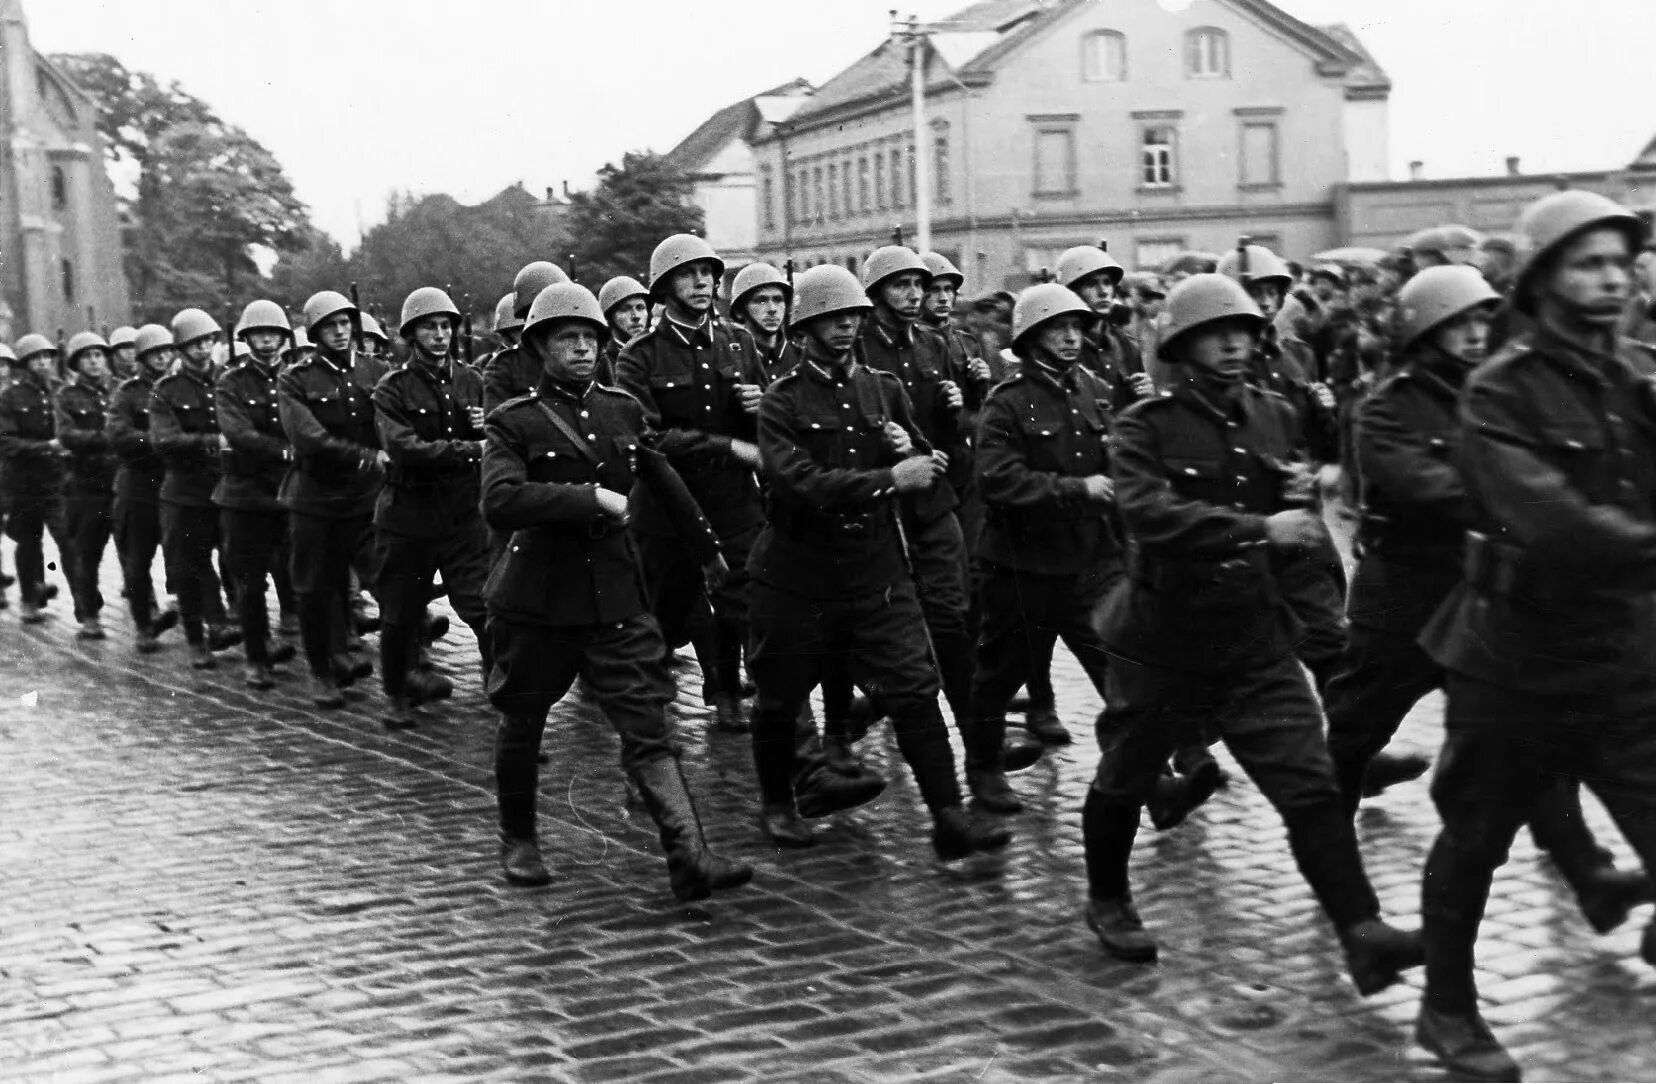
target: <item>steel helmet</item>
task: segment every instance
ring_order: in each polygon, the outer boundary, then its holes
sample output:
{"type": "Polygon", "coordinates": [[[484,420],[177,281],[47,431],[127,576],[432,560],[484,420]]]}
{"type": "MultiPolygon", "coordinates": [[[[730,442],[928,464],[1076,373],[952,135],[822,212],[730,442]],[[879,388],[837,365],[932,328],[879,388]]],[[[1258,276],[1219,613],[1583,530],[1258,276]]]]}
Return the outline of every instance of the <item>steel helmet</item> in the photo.
{"type": "Polygon", "coordinates": [[[731,308],[733,313],[739,310],[748,295],[763,286],[776,286],[782,289],[785,297],[791,297],[792,290],[785,275],[769,263],[755,263],[744,266],[736,275],[732,287],[732,295],[731,308]]]}
{"type": "Polygon", "coordinates": [[[1107,252],[1094,245],[1079,245],[1067,249],[1059,256],[1055,283],[1071,289],[1083,278],[1101,271],[1106,273],[1112,286],[1120,283],[1125,273],[1124,267],[1107,252]]]}
{"type": "Polygon", "coordinates": [[[559,267],[548,261],[535,261],[523,266],[515,277],[513,285],[514,299],[514,314],[519,317],[525,316],[535,298],[549,285],[570,282],[568,275],[559,267]]]}
{"type": "Polygon", "coordinates": [[[705,239],[694,235],[681,233],[670,236],[659,243],[652,252],[649,269],[649,292],[652,297],[658,294],[673,271],[690,263],[705,260],[712,262],[715,268],[714,277],[719,280],[724,275],[725,265],[705,239]]]}
{"type": "Polygon", "coordinates": [[[1160,276],[1154,272],[1148,271],[1136,271],[1123,276],[1121,285],[1124,290],[1131,290],[1149,293],[1162,297],[1166,297],[1166,288],[1160,276]]]}
{"type": "Polygon", "coordinates": [[[930,275],[931,281],[935,282],[940,279],[952,279],[956,291],[962,290],[964,283],[964,276],[948,258],[935,251],[928,251],[920,257],[930,275]]]}
{"type": "Polygon", "coordinates": [[[219,334],[222,330],[210,314],[198,308],[186,308],[175,315],[171,322],[171,330],[175,342],[181,346],[204,337],[219,334]]]}
{"type": "Polygon", "coordinates": [[[1056,317],[1072,313],[1090,318],[1097,316],[1091,307],[1066,286],[1056,283],[1046,283],[1028,287],[1019,294],[1014,305],[1011,329],[1013,350],[1017,350],[1024,338],[1044,323],[1056,317]]]}
{"type": "Polygon", "coordinates": [[[1209,323],[1232,318],[1245,318],[1257,331],[1265,322],[1257,305],[1235,278],[1216,273],[1205,273],[1191,276],[1174,287],[1168,296],[1167,307],[1169,322],[1162,339],[1161,350],[1165,360],[1175,360],[1168,351],[1175,341],[1186,333],[1209,323]]]}
{"type": "Polygon", "coordinates": [[[136,336],[136,329],[129,326],[123,326],[113,329],[108,338],[109,345],[112,350],[125,346],[133,346],[136,336]]]}
{"type": "Polygon", "coordinates": [[[359,315],[357,307],[346,297],[336,291],[326,290],[312,295],[304,304],[302,312],[304,330],[309,331],[328,318],[342,312],[347,313],[353,317],[359,315]]]}
{"type": "Polygon", "coordinates": [[[634,297],[641,297],[648,300],[650,292],[637,280],[629,276],[619,276],[610,279],[602,286],[597,296],[600,308],[607,317],[611,310],[621,303],[634,297]]]}
{"type": "Polygon", "coordinates": [[[156,349],[174,346],[174,339],[169,329],[158,324],[143,325],[136,333],[134,344],[137,356],[141,358],[146,354],[156,349]]]}
{"type": "Polygon", "coordinates": [[[1344,268],[1337,264],[1323,263],[1314,266],[1309,273],[1309,277],[1314,280],[1319,277],[1326,278],[1342,287],[1349,285],[1349,277],[1344,268]]]}
{"type": "Polygon", "coordinates": [[[888,245],[876,249],[870,253],[864,262],[861,274],[861,282],[865,292],[871,292],[884,280],[898,274],[911,271],[920,271],[923,285],[929,281],[931,272],[919,255],[907,247],[898,245],[888,245]]]}
{"type": "Polygon", "coordinates": [[[1474,259],[1484,240],[1483,235],[1469,227],[1455,224],[1445,224],[1416,231],[1403,240],[1398,247],[1407,249],[1416,256],[1429,252],[1454,263],[1467,263],[1474,259]],[[1464,258],[1456,258],[1458,253],[1464,254],[1464,258]]]}
{"type": "Polygon", "coordinates": [[[403,303],[399,324],[399,334],[406,338],[411,334],[416,324],[422,320],[435,315],[450,315],[458,326],[461,313],[444,290],[426,285],[411,292],[403,303]]]}
{"type": "Polygon", "coordinates": [[[806,270],[796,278],[794,307],[792,315],[795,325],[802,325],[809,320],[850,310],[865,312],[873,307],[857,278],[848,270],[837,265],[823,264],[806,270]]]}
{"type": "Polygon", "coordinates": [[[516,297],[515,292],[509,292],[501,297],[495,306],[492,325],[492,331],[497,332],[519,329],[523,326],[523,320],[517,316],[515,311],[516,297]]]}
{"type": "Polygon", "coordinates": [[[1469,310],[1482,305],[1495,305],[1501,297],[1475,268],[1463,265],[1443,265],[1425,269],[1414,276],[1400,289],[1398,296],[1397,350],[1404,351],[1435,328],[1469,310]]]}
{"type": "Polygon", "coordinates": [[[89,330],[80,332],[70,337],[65,348],[65,358],[67,365],[76,366],[78,357],[85,350],[95,348],[109,349],[109,343],[98,333],[89,330]]]}
{"type": "Polygon", "coordinates": [[[0,342],[0,362],[15,363],[19,361],[18,357],[9,345],[0,342]]]}
{"type": "Polygon", "coordinates": [[[1519,237],[1520,255],[1514,279],[1513,302],[1521,312],[1533,313],[1534,278],[1550,256],[1581,233],[1597,227],[1615,228],[1627,236],[1630,252],[1636,252],[1643,235],[1643,225],[1634,213],[1606,197],[1586,190],[1573,189],[1550,194],[1529,205],[1519,217],[1515,230],[1519,237]]]}
{"type": "Polygon", "coordinates": [[[584,286],[568,281],[547,286],[535,297],[529,309],[523,331],[525,337],[540,325],[559,320],[580,320],[591,324],[600,337],[608,334],[608,326],[596,297],[584,286]]]}
{"type": "Polygon", "coordinates": [[[364,337],[373,337],[384,343],[388,344],[389,340],[376,318],[365,312],[360,313],[361,331],[364,337]]]}
{"type": "Polygon", "coordinates": [[[1240,282],[1244,285],[1275,280],[1281,282],[1285,289],[1293,284],[1295,277],[1286,263],[1274,252],[1263,246],[1250,244],[1243,250],[1232,249],[1223,254],[1218,263],[1217,272],[1240,282]],[[1244,268],[1244,251],[1246,258],[1244,268]]]}
{"type": "Polygon", "coordinates": [[[236,325],[235,334],[238,339],[253,330],[265,330],[278,331],[286,335],[291,335],[292,331],[290,320],[281,306],[270,300],[261,299],[250,302],[246,307],[236,325]]]}
{"type": "Polygon", "coordinates": [[[14,349],[19,360],[25,362],[32,357],[43,352],[57,353],[57,346],[44,335],[37,333],[26,334],[16,342],[14,349]]]}

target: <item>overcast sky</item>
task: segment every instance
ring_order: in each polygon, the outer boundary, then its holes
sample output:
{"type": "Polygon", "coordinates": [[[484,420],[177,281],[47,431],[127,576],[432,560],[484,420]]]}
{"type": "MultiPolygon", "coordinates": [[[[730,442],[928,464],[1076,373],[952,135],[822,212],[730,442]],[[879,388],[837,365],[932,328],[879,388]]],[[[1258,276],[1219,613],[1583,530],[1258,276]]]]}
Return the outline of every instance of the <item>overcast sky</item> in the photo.
{"type": "MultiPolygon", "coordinates": [[[[893,0],[345,0],[24,0],[35,48],[45,52],[100,51],[182,85],[268,146],[280,159],[318,223],[348,246],[381,216],[388,191],[450,192],[473,203],[520,179],[533,191],[567,180],[583,188],[598,167],[629,149],[667,150],[713,110],[799,75],[820,83],[884,37],[893,0]]],[[[1522,156],[1526,172],[1624,166],[1656,132],[1656,0],[1278,0],[1282,8],[1311,23],[1342,21],[1352,26],[1395,81],[1390,111],[1394,177],[1405,177],[1408,160],[1423,159],[1430,177],[1498,173],[1509,153],[1522,156]]],[[[908,0],[900,10],[937,19],[965,5],[966,0],[908,0]]]]}

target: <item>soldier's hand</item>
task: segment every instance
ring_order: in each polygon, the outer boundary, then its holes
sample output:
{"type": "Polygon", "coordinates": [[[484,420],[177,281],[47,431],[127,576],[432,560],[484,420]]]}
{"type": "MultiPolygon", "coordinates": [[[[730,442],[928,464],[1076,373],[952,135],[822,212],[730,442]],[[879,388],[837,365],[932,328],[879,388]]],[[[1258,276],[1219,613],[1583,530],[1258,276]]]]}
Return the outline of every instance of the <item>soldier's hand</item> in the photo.
{"type": "Polygon", "coordinates": [[[763,393],[763,387],[753,384],[738,384],[736,388],[742,409],[751,415],[758,412],[763,393]]]}
{"type": "Polygon", "coordinates": [[[967,373],[972,380],[982,383],[989,383],[993,379],[991,370],[987,362],[983,358],[975,357],[968,360],[967,373]]]}
{"type": "Polygon", "coordinates": [[[626,496],[598,486],[595,490],[595,495],[601,514],[608,516],[623,523],[627,521],[628,505],[626,496]]]}
{"type": "Polygon", "coordinates": [[[936,462],[941,469],[947,470],[950,461],[948,454],[940,449],[934,449],[931,454],[932,459],[936,462]]]}
{"type": "Polygon", "coordinates": [[[47,442],[48,449],[54,452],[60,452],[65,451],[61,442],[58,438],[54,437],[47,442]]]}
{"type": "Polygon", "coordinates": [[[1281,500],[1288,504],[1305,506],[1314,504],[1318,493],[1318,474],[1310,464],[1289,461],[1278,464],[1281,475],[1281,500]]]}
{"type": "Polygon", "coordinates": [[[1128,380],[1129,386],[1136,396],[1143,398],[1149,398],[1156,394],[1155,384],[1149,374],[1142,372],[1129,374],[1128,380]]]}
{"type": "Polygon", "coordinates": [[[941,472],[939,465],[930,456],[909,456],[892,468],[894,484],[899,492],[917,492],[931,487],[941,472]]]}
{"type": "Polygon", "coordinates": [[[731,455],[746,466],[757,469],[759,465],[759,453],[757,445],[753,442],[736,439],[731,439],[730,444],[731,455]]]}
{"type": "Polygon", "coordinates": [[[469,423],[475,429],[481,429],[485,423],[486,417],[484,409],[480,406],[467,406],[466,411],[469,423]]]}
{"type": "Polygon", "coordinates": [[[912,454],[913,450],[912,441],[907,431],[894,421],[887,421],[884,426],[884,433],[888,447],[900,457],[906,457],[912,454]]]}
{"type": "Polygon", "coordinates": [[[955,410],[961,409],[964,404],[963,394],[959,386],[952,381],[942,381],[941,385],[945,403],[948,409],[955,410]]]}
{"type": "Polygon", "coordinates": [[[390,460],[389,454],[382,449],[375,451],[363,460],[362,469],[383,471],[388,467],[390,460]]]}
{"type": "Polygon", "coordinates": [[[1310,385],[1313,396],[1318,405],[1325,411],[1333,411],[1337,405],[1333,392],[1326,384],[1318,382],[1310,385]]]}
{"type": "Polygon", "coordinates": [[[710,591],[718,590],[729,577],[731,569],[722,554],[718,554],[703,566],[703,572],[706,583],[710,591]]]}
{"type": "Polygon", "coordinates": [[[231,443],[226,435],[220,433],[218,439],[219,447],[221,451],[229,451],[231,448],[231,443]]]}
{"type": "Polygon", "coordinates": [[[1284,548],[1308,548],[1318,542],[1325,529],[1319,517],[1306,509],[1294,509],[1276,513],[1266,518],[1267,538],[1271,545],[1284,548]]]}
{"type": "Polygon", "coordinates": [[[1102,503],[1109,503],[1115,500],[1115,492],[1113,481],[1105,475],[1091,475],[1082,479],[1086,488],[1086,498],[1091,501],[1102,503]]]}

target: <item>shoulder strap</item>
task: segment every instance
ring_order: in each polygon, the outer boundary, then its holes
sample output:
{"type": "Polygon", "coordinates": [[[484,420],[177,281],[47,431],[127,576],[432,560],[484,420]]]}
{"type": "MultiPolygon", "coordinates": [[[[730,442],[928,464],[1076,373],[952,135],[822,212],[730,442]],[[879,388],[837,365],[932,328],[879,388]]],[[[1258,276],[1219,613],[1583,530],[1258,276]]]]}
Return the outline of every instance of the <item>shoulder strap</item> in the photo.
{"type": "Polygon", "coordinates": [[[537,398],[535,403],[559,432],[572,443],[580,454],[594,464],[600,463],[598,455],[579,433],[544,400],[537,398]]]}

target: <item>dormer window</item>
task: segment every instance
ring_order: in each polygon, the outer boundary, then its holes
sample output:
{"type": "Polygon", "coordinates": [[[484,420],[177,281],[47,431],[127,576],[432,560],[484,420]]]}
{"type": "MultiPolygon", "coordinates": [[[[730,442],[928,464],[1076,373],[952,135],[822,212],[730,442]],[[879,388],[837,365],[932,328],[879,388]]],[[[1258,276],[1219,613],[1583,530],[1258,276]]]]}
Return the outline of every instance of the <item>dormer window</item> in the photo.
{"type": "Polygon", "coordinates": [[[1082,58],[1083,80],[1089,82],[1123,82],[1126,77],[1125,37],[1119,32],[1104,30],[1090,33],[1082,37],[1082,58]]]}
{"type": "Polygon", "coordinates": [[[1213,27],[1203,27],[1189,31],[1186,36],[1186,54],[1187,76],[1193,78],[1228,78],[1230,73],[1230,61],[1227,32],[1213,27]]]}

